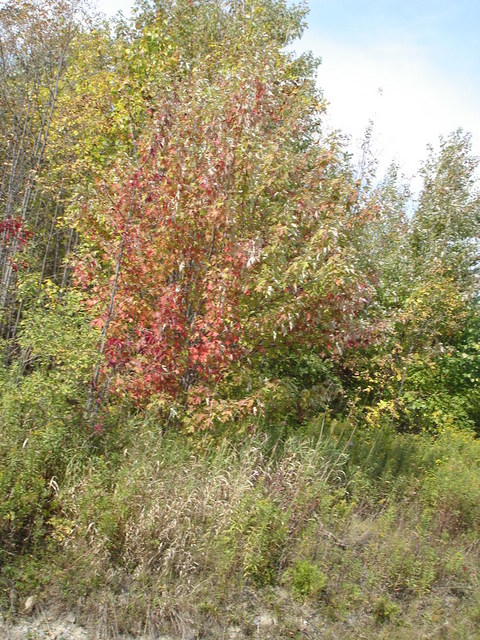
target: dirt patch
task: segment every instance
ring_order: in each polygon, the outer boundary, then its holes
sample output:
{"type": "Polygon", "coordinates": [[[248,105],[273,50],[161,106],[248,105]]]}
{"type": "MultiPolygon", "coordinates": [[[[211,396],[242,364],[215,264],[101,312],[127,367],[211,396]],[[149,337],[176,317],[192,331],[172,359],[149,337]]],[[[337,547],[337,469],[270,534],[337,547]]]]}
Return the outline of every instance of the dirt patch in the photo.
{"type": "MultiPolygon", "coordinates": [[[[104,640],[103,635],[99,632],[92,629],[88,630],[75,622],[75,616],[71,613],[61,618],[55,619],[44,612],[42,612],[30,618],[10,622],[0,617],[0,637],[4,640],[104,640]]],[[[138,636],[134,638],[128,635],[117,636],[117,640],[152,640],[144,636],[138,636]]],[[[167,636],[157,636],[156,640],[182,640],[167,636]]]]}

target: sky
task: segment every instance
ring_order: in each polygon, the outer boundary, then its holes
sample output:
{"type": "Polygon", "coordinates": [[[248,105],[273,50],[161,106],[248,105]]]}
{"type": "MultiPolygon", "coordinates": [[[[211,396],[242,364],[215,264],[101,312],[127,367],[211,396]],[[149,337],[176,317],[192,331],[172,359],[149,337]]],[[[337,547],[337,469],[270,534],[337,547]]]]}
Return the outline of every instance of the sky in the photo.
{"type": "MultiPolygon", "coordinates": [[[[427,144],[436,144],[440,135],[446,135],[459,127],[471,132],[474,152],[480,156],[480,0],[309,0],[308,27],[302,39],[296,46],[297,51],[309,50],[322,59],[318,74],[318,83],[329,105],[327,120],[330,127],[338,128],[351,137],[352,151],[358,149],[369,121],[373,122],[372,149],[379,161],[381,171],[395,159],[409,178],[414,175],[426,153],[427,144]]],[[[99,8],[110,15],[120,8],[127,16],[133,0],[98,0],[99,8]]]]}

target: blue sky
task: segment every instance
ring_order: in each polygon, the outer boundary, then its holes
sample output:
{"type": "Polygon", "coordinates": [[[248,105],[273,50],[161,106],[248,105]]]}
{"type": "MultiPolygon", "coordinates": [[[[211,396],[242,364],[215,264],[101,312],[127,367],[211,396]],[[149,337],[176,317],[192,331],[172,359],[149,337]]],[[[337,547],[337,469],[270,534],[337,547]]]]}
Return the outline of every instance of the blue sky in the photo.
{"type": "Polygon", "coordinates": [[[471,0],[401,0],[393,2],[386,0],[339,0],[335,1],[312,0],[310,4],[309,27],[301,43],[301,48],[310,49],[322,57],[323,63],[319,71],[319,84],[330,103],[329,118],[332,126],[339,127],[357,139],[361,137],[369,120],[374,120],[374,148],[383,166],[395,157],[409,174],[413,174],[425,152],[426,143],[436,143],[439,135],[448,133],[459,126],[472,133],[475,152],[480,155],[480,2],[471,0]]]}
{"type": "MultiPolygon", "coordinates": [[[[425,153],[426,143],[435,143],[440,135],[461,127],[473,134],[474,151],[480,156],[480,0],[309,0],[308,28],[302,40],[297,46],[298,50],[311,50],[322,59],[317,80],[329,104],[328,126],[340,129],[352,137],[352,148],[356,148],[370,119],[374,122],[373,148],[383,168],[396,158],[409,176],[415,172],[425,153]]],[[[127,14],[133,0],[98,0],[99,7],[108,14],[120,8],[127,14]]]]}
{"type": "Polygon", "coordinates": [[[480,2],[470,0],[416,0],[400,0],[392,3],[387,0],[338,0],[332,9],[332,3],[319,0],[312,0],[310,7],[309,25],[311,31],[334,38],[337,42],[347,45],[368,48],[374,43],[383,42],[395,42],[406,48],[417,48],[434,65],[448,75],[461,75],[468,79],[472,74],[476,75],[477,85],[480,78],[480,2]]]}

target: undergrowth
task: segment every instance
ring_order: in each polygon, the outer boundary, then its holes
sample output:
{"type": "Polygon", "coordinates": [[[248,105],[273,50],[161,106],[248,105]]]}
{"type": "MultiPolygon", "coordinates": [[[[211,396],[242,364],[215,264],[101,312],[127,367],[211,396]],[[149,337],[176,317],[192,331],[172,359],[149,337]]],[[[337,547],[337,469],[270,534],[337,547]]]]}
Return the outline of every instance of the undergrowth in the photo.
{"type": "Polygon", "coordinates": [[[46,424],[49,446],[40,427],[35,448],[18,432],[15,455],[6,456],[12,440],[2,440],[2,558],[1,599],[3,612],[13,617],[27,597],[35,593],[41,602],[75,609],[82,621],[95,623],[102,638],[125,632],[184,632],[192,627],[205,637],[220,637],[229,626],[241,629],[245,634],[260,633],[254,622],[259,610],[271,613],[271,637],[317,637],[327,629],[344,637],[400,638],[429,637],[474,638],[480,614],[478,527],[480,523],[480,444],[471,433],[447,430],[439,434],[397,434],[387,428],[377,432],[331,421],[316,438],[295,432],[274,443],[263,433],[243,441],[202,435],[189,436],[164,428],[153,415],[124,419],[120,430],[117,415],[103,432],[92,436],[46,424]],[[433,627],[448,635],[430,636],[433,627]]]}

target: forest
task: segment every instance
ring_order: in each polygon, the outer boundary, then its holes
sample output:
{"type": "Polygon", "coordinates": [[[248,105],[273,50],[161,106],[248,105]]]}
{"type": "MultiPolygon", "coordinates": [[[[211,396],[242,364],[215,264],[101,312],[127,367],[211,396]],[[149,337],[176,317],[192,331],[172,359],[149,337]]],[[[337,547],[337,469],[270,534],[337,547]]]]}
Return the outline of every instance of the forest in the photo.
{"type": "MultiPolygon", "coordinates": [[[[105,19],[84,0],[3,0],[0,9],[0,628],[5,636],[17,619],[51,619],[72,611],[89,638],[257,639],[480,639],[480,328],[479,271],[480,201],[478,160],[472,153],[470,135],[459,128],[432,143],[419,170],[422,184],[417,196],[397,165],[379,176],[367,129],[360,160],[352,155],[344,135],[325,126],[328,104],[317,83],[318,60],[293,48],[306,26],[307,6],[282,0],[138,0],[131,18],[105,19]]],[[[22,638],[61,638],[48,629],[30,630],[22,638]]]]}

